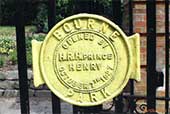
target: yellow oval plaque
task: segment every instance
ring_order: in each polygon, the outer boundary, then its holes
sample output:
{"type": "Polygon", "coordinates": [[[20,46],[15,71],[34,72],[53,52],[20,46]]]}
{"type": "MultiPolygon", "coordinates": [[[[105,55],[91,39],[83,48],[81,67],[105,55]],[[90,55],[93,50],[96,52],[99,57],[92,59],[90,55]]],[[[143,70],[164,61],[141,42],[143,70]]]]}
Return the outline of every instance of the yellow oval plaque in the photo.
{"type": "Polygon", "coordinates": [[[60,98],[72,104],[82,106],[91,106],[101,104],[106,101],[115,97],[123,90],[127,83],[130,78],[140,80],[139,38],[138,34],[128,37],[124,34],[120,28],[112,22],[105,18],[101,16],[90,14],[79,14],[67,18],[56,24],[48,34],[43,42],[32,41],[33,57],[34,83],[36,87],[44,83],[46,83],[50,90],[60,98]]]}

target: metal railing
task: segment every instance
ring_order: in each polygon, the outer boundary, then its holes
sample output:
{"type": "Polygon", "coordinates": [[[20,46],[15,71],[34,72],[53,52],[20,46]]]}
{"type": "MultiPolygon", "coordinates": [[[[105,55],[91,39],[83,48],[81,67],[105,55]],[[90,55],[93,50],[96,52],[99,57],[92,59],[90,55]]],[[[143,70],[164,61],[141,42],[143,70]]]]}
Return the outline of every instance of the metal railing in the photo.
{"type": "MultiPolygon", "coordinates": [[[[147,113],[157,114],[156,113],[156,100],[164,100],[165,102],[165,106],[166,114],[168,114],[169,104],[169,99],[170,101],[169,94],[169,0],[165,0],[165,35],[166,39],[165,42],[166,46],[165,48],[166,56],[165,61],[166,59],[166,86],[165,97],[156,97],[156,89],[161,76],[159,76],[156,70],[156,0],[147,0],[146,2],[147,20],[147,96],[138,96],[134,95],[134,84],[133,80],[130,80],[130,95],[124,95],[122,94],[118,96],[118,97],[114,99],[115,103],[115,112],[123,112],[123,107],[125,106],[123,103],[123,99],[124,99],[128,100],[129,104],[130,105],[126,105],[128,109],[126,112],[131,114],[135,113],[139,113],[136,109],[136,104],[137,100],[144,99],[148,100],[147,101],[147,105],[145,105],[145,107],[147,106],[147,113]],[[155,78],[155,77],[159,77],[160,78],[155,78]]],[[[26,54],[25,43],[25,31],[24,27],[25,25],[23,13],[24,7],[24,0],[16,0],[16,29],[18,61],[19,80],[20,94],[21,110],[21,114],[30,114],[29,103],[28,87],[27,76],[26,54]]],[[[122,4],[122,0],[112,0],[112,14],[114,15],[109,15],[108,17],[121,27],[122,25],[122,4]]],[[[48,0],[48,24],[49,30],[55,25],[56,9],[56,1],[54,0],[48,0]]],[[[100,8],[97,8],[96,4],[94,3],[89,3],[92,1],[88,0],[89,4],[91,9],[79,9],[82,7],[78,7],[78,4],[81,4],[80,0],[73,0],[73,1],[76,5],[75,13],[79,13],[83,12],[101,14],[103,13],[100,8]],[[96,7],[95,9],[92,8],[96,7]]],[[[73,106],[73,112],[74,114],[83,113],[90,113],[88,112],[94,113],[102,111],[102,105],[98,105],[100,106],[88,107],[83,107],[73,106]]],[[[52,102],[52,113],[55,114],[60,114],[61,112],[60,99],[57,97],[52,93],[51,92],[52,102]]],[[[133,2],[134,1],[130,0],[128,1],[129,13],[129,35],[133,34],[133,2]]]]}

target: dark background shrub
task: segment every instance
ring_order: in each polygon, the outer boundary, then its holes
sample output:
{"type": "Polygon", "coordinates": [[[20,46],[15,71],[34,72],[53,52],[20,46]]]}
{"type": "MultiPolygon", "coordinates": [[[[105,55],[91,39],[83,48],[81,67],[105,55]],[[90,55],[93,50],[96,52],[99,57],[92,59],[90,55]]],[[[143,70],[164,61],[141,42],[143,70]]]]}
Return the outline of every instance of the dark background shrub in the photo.
{"type": "MultiPolygon", "coordinates": [[[[15,17],[16,5],[16,1],[18,0],[1,0],[0,3],[0,25],[14,25],[15,23],[15,17]]],[[[24,13],[23,13],[24,15],[26,24],[31,24],[32,20],[36,17],[37,11],[36,9],[38,4],[37,3],[32,1],[33,0],[26,0],[26,2],[24,8],[24,13]]],[[[34,0],[36,1],[38,0],[34,0]]]]}
{"type": "MultiPolygon", "coordinates": [[[[64,18],[74,14],[74,13],[87,12],[93,12],[97,14],[103,14],[112,16],[111,15],[112,10],[111,5],[112,5],[111,0],[56,0],[56,23],[64,18]],[[91,7],[90,4],[95,4],[94,7],[91,7]],[[79,10],[78,12],[76,9],[77,7],[79,10]]],[[[32,24],[36,26],[37,28],[37,32],[48,32],[48,17],[48,8],[47,4],[48,0],[26,0],[26,2],[24,8],[24,14],[26,25],[30,25],[32,24]]],[[[0,25],[14,25],[15,23],[15,9],[16,5],[15,1],[18,1],[16,0],[1,0],[0,5],[0,25]]]]}

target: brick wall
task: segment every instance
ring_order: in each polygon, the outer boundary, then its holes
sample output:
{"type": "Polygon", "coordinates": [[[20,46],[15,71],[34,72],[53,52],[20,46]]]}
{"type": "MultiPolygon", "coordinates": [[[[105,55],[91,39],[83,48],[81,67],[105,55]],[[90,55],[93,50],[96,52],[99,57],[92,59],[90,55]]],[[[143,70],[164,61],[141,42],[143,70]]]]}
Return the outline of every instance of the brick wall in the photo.
{"type": "MultiPolygon", "coordinates": [[[[144,79],[143,77],[145,77],[146,73],[142,73],[145,72],[146,70],[146,52],[147,48],[146,43],[147,39],[146,34],[147,36],[146,29],[146,17],[147,19],[146,12],[146,3],[141,1],[135,1],[133,4],[133,28],[134,33],[140,33],[141,37],[140,41],[141,47],[140,52],[141,50],[141,65],[143,66],[142,69],[141,74],[142,74],[142,79],[144,79]]],[[[157,9],[156,17],[157,35],[157,66],[157,70],[160,70],[164,68],[165,66],[165,33],[164,35],[165,29],[165,15],[164,11],[165,7],[164,6],[164,2],[159,1],[156,5],[157,9]]],[[[139,94],[141,90],[136,90],[137,94],[139,91],[139,94]]],[[[144,85],[141,82],[142,86],[144,85]]]]}
{"type": "MultiPolygon", "coordinates": [[[[137,0],[133,2],[133,29],[134,33],[140,33],[141,37],[140,41],[141,47],[140,46],[141,55],[140,53],[141,59],[141,78],[141,82],[136,82],[135,85],[135,94],[138,95],[146,95],[146,64],[146,52],[147,48],[146,43],[147,39],[146,34],[147,36],[146,29],[146,22],[147,18],[146,13],[146,2],[141,0],[137,0]]],[[[157,57],[156,55],[157,61],[157,71],[161,71],[165,66],[165,28],[165,5],[163,1],[159,0],[158,0],[156,4],[157,11],[156,12],[156,21],[157,39],[157,57]]],[[[164,113],[164,102],[158,101],[157,102],[157,111],[160,113],[164,113]]],[[[161,89],[157,90],[157,96],[165,96],[165,92],[164,89],[161,89]]]]}

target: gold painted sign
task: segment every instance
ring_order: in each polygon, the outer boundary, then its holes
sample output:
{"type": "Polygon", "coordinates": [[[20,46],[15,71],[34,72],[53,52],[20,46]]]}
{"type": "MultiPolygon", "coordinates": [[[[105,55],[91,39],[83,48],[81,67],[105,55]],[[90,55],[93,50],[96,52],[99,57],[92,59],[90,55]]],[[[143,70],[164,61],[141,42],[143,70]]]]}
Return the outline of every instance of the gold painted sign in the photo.
{"type": "Polygon", "coordinates": [[[91,106],[100,104],[117,96],[123,89],[126,85],[129,79],[136,79],[138,82],[140,79],[140,54],[139,35],[137,34],[127,37],[117,25],[105,18],[101,16],[90,14],[79,14],[67,18],[56,24],[48,34],[43,42],[39,42],[35,40],[32,41],[33,63],[34,81],[34,85],[37,87],[42,84],[46,83],[50,90],[57,96],[65,101],[75,105],[84,106],[91,106]]]}

